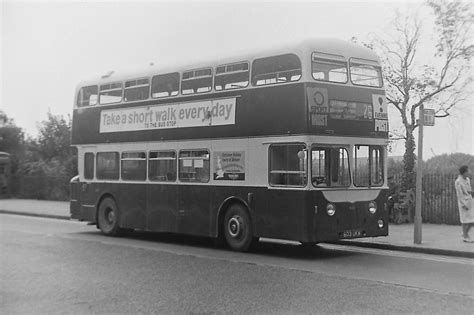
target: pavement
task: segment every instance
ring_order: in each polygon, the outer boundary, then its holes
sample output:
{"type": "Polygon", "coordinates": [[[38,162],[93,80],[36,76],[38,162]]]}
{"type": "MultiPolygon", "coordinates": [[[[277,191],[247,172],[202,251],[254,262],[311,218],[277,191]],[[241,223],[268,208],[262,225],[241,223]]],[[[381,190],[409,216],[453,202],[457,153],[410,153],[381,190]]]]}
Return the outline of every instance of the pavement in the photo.
{"type": "MultiPolygon", "coordinates": [[[[414,244],[413,238],[414,230],[413,224],[389,225],[389,236],[385,237],[367,238],[348,240],[342,240],[331,243],[363,247],[415,252],[431,254],[452,256],[474,258],[474,243],[466,243],[462,241],[461,234],[461,226],[453,225],[431,224],[424,223],[422,226],[422,244],[414,244]]],[[[0,213],[4,213],[31,216],[68,220],[70,219],[69,206],[69,202],[22,199],[0,199],[0,213]]],[[[474,228],[469,232],[474,240],[474,228]]]]}

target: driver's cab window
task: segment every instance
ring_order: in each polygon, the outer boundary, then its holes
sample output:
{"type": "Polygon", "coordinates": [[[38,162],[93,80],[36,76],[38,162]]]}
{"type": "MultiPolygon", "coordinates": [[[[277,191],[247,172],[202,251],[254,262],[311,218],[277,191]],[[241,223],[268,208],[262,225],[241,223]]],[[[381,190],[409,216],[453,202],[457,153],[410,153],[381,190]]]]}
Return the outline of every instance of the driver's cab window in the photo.
{"type": "Polygon", "coordinates": [[[311,178],[313,186],[318,187],[334,187],[349,186],[350,184],[349,162],[347,149],[338,147],[316,147],[311,150],[311,172],[312,170],[311,178]]]}

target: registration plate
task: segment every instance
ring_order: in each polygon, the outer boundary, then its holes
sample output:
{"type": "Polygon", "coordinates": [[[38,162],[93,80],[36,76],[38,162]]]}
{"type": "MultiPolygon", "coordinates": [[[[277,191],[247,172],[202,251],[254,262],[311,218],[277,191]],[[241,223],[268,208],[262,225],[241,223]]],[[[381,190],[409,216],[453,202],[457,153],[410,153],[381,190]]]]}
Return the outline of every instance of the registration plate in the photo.
{"type": "Polygon", "coordinates": [[[362,232],[358,230],[347,230],[343,232],[343,238],[353,238],[360,237],[362,236],[362,232]]]}

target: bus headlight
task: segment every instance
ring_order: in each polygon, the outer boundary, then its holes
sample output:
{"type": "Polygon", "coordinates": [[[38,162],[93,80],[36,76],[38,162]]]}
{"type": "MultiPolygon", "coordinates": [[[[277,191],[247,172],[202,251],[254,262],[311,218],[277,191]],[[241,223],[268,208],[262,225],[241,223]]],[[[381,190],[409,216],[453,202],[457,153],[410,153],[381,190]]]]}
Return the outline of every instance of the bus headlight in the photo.
{"type": "Polygon", "coordinates": [[[377,210],[377,206],[375,202],[374,201],[370,201],[372,202],[369,202],[368,209],[371,214],[375,214],[377,210]]]}
{"type": "Polygon", "coordinates": [[[327,212],[327,213],[329,216],[333,216],[335,214],[336,210],[335,206],[333,204],[329,203],[328,203],[326,208],[327,212]]]}

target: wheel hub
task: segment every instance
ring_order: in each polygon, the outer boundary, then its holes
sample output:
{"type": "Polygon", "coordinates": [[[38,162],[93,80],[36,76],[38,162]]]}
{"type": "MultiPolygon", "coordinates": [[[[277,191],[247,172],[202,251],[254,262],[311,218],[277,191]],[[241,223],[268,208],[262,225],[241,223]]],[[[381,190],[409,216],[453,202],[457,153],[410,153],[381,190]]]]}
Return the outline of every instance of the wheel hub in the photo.
{"type": "Polygon", "coordinates": [[[239,237],[242,231],[242,223],[240,217],[236,216],[235,216],[231,218],[228,223],[228,231],[230,236],[234,238],[239,237]]]}
{"type": "Polygon", "coordinates": [[[110,210],[109,211],[107,214],[107,220],[109,224],[113,223],[115,220],[115,215],[114,211],[110,210]]]}

